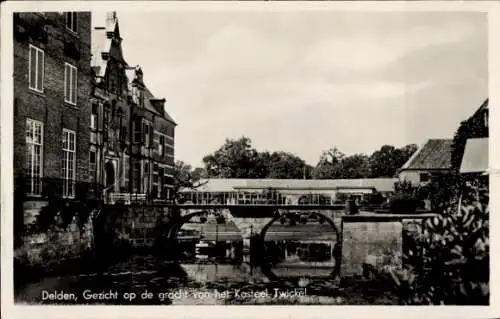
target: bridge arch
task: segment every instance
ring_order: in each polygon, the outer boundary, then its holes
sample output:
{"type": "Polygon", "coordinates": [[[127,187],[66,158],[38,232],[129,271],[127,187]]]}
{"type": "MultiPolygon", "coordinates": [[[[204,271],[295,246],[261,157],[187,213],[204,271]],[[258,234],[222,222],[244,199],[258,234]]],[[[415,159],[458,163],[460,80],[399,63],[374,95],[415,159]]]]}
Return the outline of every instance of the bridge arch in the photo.
{"type": "MultiPolygon", "coordinates": [[[[309,212],[308,215],[314,215],[318,217],[318,219],[322,219],[328,223],[332,229],[335,234],[335,242],[334,246],[333,255],[335,261],[335,265],[329,275],[330,277],[334,278],[340,275],[341,255],[341,235],[334,222],[330,217],[322,213],[318,212],[309,212]]],[[[259,239],[259,250],[262,255],[265,251],[265,236],[270,227],[278,220],[284,217],[295,217],[305,214],[300,212],[289,212],[276,212],[274,216],[262,229],[260,233],[259,239]]],[[[262,272],[271,280],[277,280],[281,279],[272,271],[272,265],[264,260],[262,258],[260,265],[262,272]]]]}
{"type": "Polygon", "coordinates": [[[170,227],[170,228],[167,235],[167,239],[171,241],[175,241],[177,239],[177,235],[180,230],[185,223],[186,223],[194,217],[209,214],[209,212],[205,210],[200,210],[198,211],[189,213],[184,215],[170,227]]]}

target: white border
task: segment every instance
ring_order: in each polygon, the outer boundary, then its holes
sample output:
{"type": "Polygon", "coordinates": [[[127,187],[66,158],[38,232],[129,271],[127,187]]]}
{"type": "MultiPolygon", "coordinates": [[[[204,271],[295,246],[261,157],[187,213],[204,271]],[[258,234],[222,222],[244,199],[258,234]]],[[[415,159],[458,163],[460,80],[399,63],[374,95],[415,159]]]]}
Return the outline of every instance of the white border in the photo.
{"type": "MultiPolygon", "coordinates": [[[[469,1],[367,2],[363,1],[351,2],[259,2],[215,1],[211,2],[193,1],[189,2],[165,1],[116,1],[110,2],[72,1],[32,1],[12,2],[8,1],[1,4],[2,56],[1,91],[2,105],[0,109],[1,127],[1,170],[2,174],[1,185],[2,258],[1,262],[2,276],[1,284],[2,292],[2,317],[11,318],[161,318],[169,317],[240,318],[270,317],[277,318],[340,318],[380,317],[385,318],[419,318],[428,316],[442,318],[495,318],[499,313],[494,305],[498,303],[497,291],[500,283],[495,279],[499,273],[496,254],[491,254],[491,306],[485,307],[449,306],[445,307],[351,306],[272,306],[173,306],[159,307],[137,306],[26,306],[13,304],[12,267],[13,248],[12,223],[11,213],[13,209],[12,197],[13,127],[13,84],[12,71],[13,59],[12,34],[13,30],[12,11],[112,10],[116,8],[128,11],[148,11],[152,9],[156,11],[187,11],[191,10],[216,11],[267,11],[271,10],[290,11],[344,10],[349,11],[473,11],[488,12],[489,19],[490,121],[491,125],[490,164],[493,172],[499,172],[499,150],[494,147],[500,128],[496,121],[497,115],[496,105],[500,103],[500,50],[499,46],[500,34],[500,4],[496,1],[469,1]]],[[[498,217],[493,211],[498,206],[498,198],[491,197],[490,231],[491,237],[491,252],[495,251],[498,236],[495,231],[498,217]]],[[[498,194],[498,174],[492,173],[491,178],[491,194],[498,194]]]]}

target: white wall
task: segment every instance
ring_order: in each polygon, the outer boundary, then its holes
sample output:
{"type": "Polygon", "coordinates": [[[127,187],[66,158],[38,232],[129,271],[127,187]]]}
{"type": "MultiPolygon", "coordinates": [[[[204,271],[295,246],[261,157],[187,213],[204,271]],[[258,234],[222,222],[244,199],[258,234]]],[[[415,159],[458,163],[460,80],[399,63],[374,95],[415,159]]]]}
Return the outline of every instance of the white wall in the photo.
{"type": "Polygon", "coordinates": [[[410,182],[414,185],[416,185],[420,184],[420,174],[422,173],[426,173],[426,171],[417,171],[412,170],[412,171],[401,171],[398,177],[400,181],[405,181],[405,180],[410,182]]]}

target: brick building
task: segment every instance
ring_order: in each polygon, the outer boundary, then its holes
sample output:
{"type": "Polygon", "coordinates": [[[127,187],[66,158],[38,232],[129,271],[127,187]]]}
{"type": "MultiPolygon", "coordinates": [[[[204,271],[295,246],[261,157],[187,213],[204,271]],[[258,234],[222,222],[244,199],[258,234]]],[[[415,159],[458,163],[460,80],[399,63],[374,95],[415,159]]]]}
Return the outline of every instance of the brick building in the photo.
{"type": "Polygon", "coordinates": [[[91,12],[27,12],[14,14],[14,69],[13,73],[14,87],[14,169],[16,198],[23,199],[25,212],[39,208],[50,197],[73,199],[86,195],[91,187],[88,183],[90,106],[89,99],[91,92],[90,45],[91,41],[91,12]]]}
{"type": "Polygon", "coordinates": [[[168,196],[171,185],[172,172],[174,161],[174,133],[176,124],[165,110],[165,99],[155,97],[145,85],[141,67],[130,67],[124,59],[118,21],[115,12],[107,13],[105,27],[95,27],[92,33],[92,70],[94,74],[90,128],[91,132],[90,161],[90,178],[105,186],[106,194],[111,194],[107,199],[122,197],[131,194],[145,196],[151,198],[164,198],[168,196]]]}

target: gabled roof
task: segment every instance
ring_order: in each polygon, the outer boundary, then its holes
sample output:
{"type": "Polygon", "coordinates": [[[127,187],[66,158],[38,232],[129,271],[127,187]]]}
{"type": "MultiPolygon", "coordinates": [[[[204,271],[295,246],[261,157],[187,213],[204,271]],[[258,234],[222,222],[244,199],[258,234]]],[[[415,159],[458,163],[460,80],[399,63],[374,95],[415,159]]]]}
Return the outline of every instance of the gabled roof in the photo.
{"type": "Polygon", "coordinates": [[[108,32],[112,32],[115,38],[120,38],[119,29],[117,17],[115,12],[108,12],[106,18],[105,27],[96,27],[92,30],[91,39],[91,66],[95,73],[99,77],[103,77],[106,73],[107,64],[107,60],[103,59],[103,53],[109,55],[111,51],[112,41],[113,43],[113,37],[108,37],[107,34],[108,32]]]}
{"type": "Polygon", "coordinates": [[[109,39],[106,35],[106,29],[101,27],[97,27],[92,30],[91,51],[92,56],[91,59],[91,66],[94,70],[97,77],[103,77],[105,74],[107,65],[107,61],[103,59],[102,54],[103,52],[109,54],[111,47],[112,39],[109,39]]]}
{"type": "MultiPolygon", "coordinates": [[[[145,99],[145,108],[157,115],[162,116],[152,104],[150,100],[157,99],[146,86],[145,88],[145,93],[144,91],[145,99]]],[[[163,117],[174,124],[177,124],[165,109],[163,117]]]]}
{"type": "Polygon", "coordinates": [[[165,110],[163,115],[155,108],[151,101],[157,99],[154,95],[145,84],[142,77],[142,72],[141,67],[137,66],[134,68],[129,68],[125,70],[128,82],[128,86],[129,92],[132,92],[132,87],[138,84],[144,88],[144,108],[156,115],[162,117],[176,125],[176,123],[170,115],[165,110]]]}
{"type": "Polygon", "coordinates": [[[389,192],[394,190],[394,183],[398,180],[394,178],[351,179],[327,179],[315,180],[293,179],[262,179],[214,178],[201,181],[202,185],[197,189],[198,191],[219,192],[230,192],[235,190],[256,189],[266,189],[271,188],[285,190],[285,189],[304,190],[336,190],[358,188],[374,188],[379,191],[384,192],[389,192]]]}
{"type": "Polygon", "coordinates": [[[489,99],[486,99],[480,107],[476,110],[472,116],[472,117],[476,116],[476,115],[484,110],[488,110],[489,108],[489,99]]]}
{"type": "Polygon", "coordinates": [[[423,146],[419,148],[401,168],[399,171],[410,170],[429,170],[450,169],[451,167],[452,139],[429,139],[423,146]]]}
{"type": "Polygon", "coordinates": [[[482,173],[487,172],[489,159],[488,160],[489,152],[489,138],[472,138],[467,140],[463,157],[460,169],[460,173],[482,173]]]}

